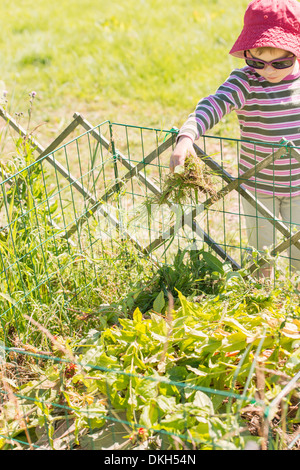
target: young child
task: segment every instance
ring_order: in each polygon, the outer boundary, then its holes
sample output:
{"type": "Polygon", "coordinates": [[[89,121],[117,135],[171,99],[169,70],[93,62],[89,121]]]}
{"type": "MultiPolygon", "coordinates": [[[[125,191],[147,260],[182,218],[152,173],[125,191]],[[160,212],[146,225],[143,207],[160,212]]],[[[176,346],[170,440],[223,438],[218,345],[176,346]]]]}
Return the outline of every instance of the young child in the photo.
{"type": "MultiPolygon", "coordinates": [[[[246,67],[234,70],[226,81],[218,89],[215,94],[201,100],[180,130],[175,148],[171,156],[170,163],[171,172],[178,165],[183,165],[187,153],[195,154],[192,143],[215,125],[227,114],[234,110],[238,117],[242,142],[239,162],[240,176],[272,152],[272,147],[264,144],[278,144],[283,137],[296,146],[300,146],[300,68],[298,60],[300,56],[300,3],[296,0],[252,0],[245,11],[243,30],[229,53],[246,61],[246,67]]],[[[280,215],[286,225],[293,223],[300,230],[300,164],[297,160],[287,155],[277,160],[251,179],[243,182],[243,187],[254,192],[256,198],[264,204],[276,217],[280,215]]],[[[260,251],[275,243],[273,226],[266,220],[243,198],[243,204],[249,245],[260,251]]],[[[300,270],[300,251],[292,246],[289,253],[292,270],[300,270]]],[[[272,268],[268,267],[262,270],[263,275],[269,276],[272,268]]]]}

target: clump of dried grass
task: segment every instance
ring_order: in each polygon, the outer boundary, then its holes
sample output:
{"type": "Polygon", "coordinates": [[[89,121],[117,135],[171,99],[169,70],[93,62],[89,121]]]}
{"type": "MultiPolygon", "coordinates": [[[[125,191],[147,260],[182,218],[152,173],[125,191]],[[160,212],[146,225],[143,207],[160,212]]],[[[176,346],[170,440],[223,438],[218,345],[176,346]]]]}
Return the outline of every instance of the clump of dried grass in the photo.
{"type": "Polygon", "coordinates": [[[185,161],[184,166],[176,166],[174,173],[168,173],[164,180],[160,191],[150,197],[148,196],[137,211],[131,221],[136,223],[137,221],[150,224],[152,220],[159,220],[159,214],[163,216],[164,224],[167,224],[168,216],[170,225],[174,221],[174,217],[178,217],[180,212],[172,210],[175,207],[183,207],[188,206],[190,209],[202,203],[205,199],[210,198],[214,199],[217,194],[217,186],[214,180],[214,174],[205,164],[202,160],[192,154],[187,154],[185,161]],[[171,209],[170,213],[166,212],[160,214],[160,207],[166,205],[171,209]]]}
{"type": "Polygon", "coordinates": [[[183,167],[176,167],[174,173],[168,174],[164,182],[161,195],[157,196],[157,204],[163,204],[167,202],[178,203],[193,202],[198,204],[199,193],[205,194],[210,197],[214,197],[216,193],[215,184],[212,178],[212,174],[201,160],[197,157],[191,154],[187,154],[183,167]]]}

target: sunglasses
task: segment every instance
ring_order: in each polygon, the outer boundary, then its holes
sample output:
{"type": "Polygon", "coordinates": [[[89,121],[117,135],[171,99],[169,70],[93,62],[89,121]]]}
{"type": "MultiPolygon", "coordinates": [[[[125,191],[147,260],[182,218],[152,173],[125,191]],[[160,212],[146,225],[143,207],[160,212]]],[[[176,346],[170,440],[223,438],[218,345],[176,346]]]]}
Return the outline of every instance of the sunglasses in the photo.
{"type": "Polygon", "coordinates": [[[278,69],[285,69],[290,67],[294,64],[296,60],[296,56],[289,57],[283,58],[275,59],[269,62],[259,59],[246,57],[246,52],[248,51],[244,51],[244,55],[245,59],[247,65],[255,69],[264,69],[267,65],[271,65],[273,68],[278,69]]]}

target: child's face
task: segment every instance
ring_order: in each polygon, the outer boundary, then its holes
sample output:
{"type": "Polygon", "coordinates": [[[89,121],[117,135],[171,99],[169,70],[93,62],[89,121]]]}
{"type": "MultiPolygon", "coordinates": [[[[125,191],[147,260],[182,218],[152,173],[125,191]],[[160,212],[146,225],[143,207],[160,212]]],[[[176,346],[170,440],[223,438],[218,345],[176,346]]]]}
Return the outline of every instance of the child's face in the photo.
{"type": "MultiPolygon", "coordinates": [[[[282,81],[286,77],[291,74],[297,73],[299,69],[299,64],[297,60],[291,67],[284,69],[276,69],[270,65],[266,65],[264,69],[256,69],[256,72],[267,80],[272,83],[278,83],[282,81]]],[[[269,62],[275,59],[283,58],[293,56],[290,52],[280,49],[274,48],[271,50],[259,51],[256,49],[251,49],[249,54],[247,51],[247,56],[250,56],[251,53],[252,58],[260,59],[264,61],[269,62]]]]}

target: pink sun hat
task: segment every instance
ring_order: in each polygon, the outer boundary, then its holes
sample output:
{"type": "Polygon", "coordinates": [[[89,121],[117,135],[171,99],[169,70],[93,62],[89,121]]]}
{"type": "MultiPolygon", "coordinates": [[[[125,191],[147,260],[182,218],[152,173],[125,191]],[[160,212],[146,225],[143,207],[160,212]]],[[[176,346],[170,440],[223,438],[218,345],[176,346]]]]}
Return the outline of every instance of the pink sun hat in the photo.
{"type": "Polygon", "coordinates": [[[244,26],[242,31],[229,53],[235,57],[244,58],[244,51],[250,49],[261,47],[272,47],[289,51],[299,58],[300,56],[300,3],[296,0],[252,0],[247,7],[244,17],[244,26]]]}

